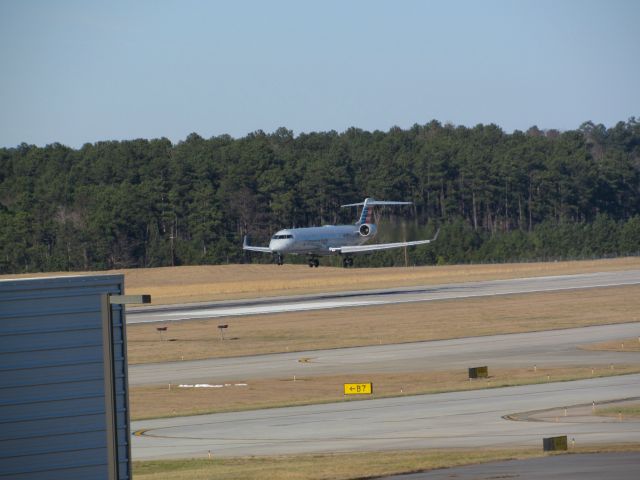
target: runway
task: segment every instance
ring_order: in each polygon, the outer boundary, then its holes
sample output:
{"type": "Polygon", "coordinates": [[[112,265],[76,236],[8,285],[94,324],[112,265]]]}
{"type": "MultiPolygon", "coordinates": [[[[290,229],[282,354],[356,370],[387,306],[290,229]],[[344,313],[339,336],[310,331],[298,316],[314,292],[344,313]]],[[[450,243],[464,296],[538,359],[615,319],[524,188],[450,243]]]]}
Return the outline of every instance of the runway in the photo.
{"type": "Polygon", "coordinates": [[[640,442],[640,421],[622,421],[605,417],[594,417],[594,421],[574,422],[561,418],[557,421],[514,421],[503,418],[507,414],[623,398],[640,397],[640,374],[567,382],[396,398],[347,402],[331,404],[132,422],[132,431],[139,431],[132,440],[133,458],[139,460],[162,458],[203,457],[210,451],[216,456],[274,455],[320,452],[360,451],[431,448],[505,448],[541,446],[543,436],[567,435],[579,445],[612,442],[640,442]]]}
{"type": "Polygon", "coordinates": [[[640,284],[640,270],[617,271],[586,274],[524,278],[514,279],[412,287],[298,296],[163,306],[127,308],[127,323],[131,324],[140,323],[177,321],[191,319],[213,318],[244,315],[256,315],[272,313],[393,304],[489,296],[616,286],[640,284]]]}
{"type": "Polygon", "coordinates": [[[129,380],[131,385],[182,383],[220,383],[261,378],[290,378],[294,375],[303,376],[355,373],[428,371],[462,369],[472,366],[487,365],[491,368],[504,367],[560,366],[575,365],[599,367],[627,363],[640,363],[640,352],[587,351],[576,348],[580,345],[596,342],[640,336],[640,323],[628,323],[559,330],[463,338],[459,339],[300,352],[153,364],[129,365],[129,380]],[[310,360],[303,363],[298,360],[303,357],[310,360]]]}

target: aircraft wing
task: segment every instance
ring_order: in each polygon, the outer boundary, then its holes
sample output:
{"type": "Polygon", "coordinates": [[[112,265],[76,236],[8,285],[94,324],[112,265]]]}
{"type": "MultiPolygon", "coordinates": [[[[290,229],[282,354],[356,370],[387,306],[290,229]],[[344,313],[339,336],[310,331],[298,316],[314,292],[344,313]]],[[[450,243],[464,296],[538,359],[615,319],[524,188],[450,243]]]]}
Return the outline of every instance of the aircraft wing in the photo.
{"type": "Polygon", "coordinates": [[[244,237],[243,246],[243,250],[253,251],[265,253],[272,253],[271,249],[267,247],[249,246],[247,240],[247,236],[244,237]]]}
{"type": "Polygon", "coordinates": [[[363,253],[375,251],[419,245],[431,243],[432,241],[436,240],[439,232],[439,229],[433,239],[403,242],[380,244],[349,246],[330,248],[330,251],[344,254],[359,253],[363,253]]]}

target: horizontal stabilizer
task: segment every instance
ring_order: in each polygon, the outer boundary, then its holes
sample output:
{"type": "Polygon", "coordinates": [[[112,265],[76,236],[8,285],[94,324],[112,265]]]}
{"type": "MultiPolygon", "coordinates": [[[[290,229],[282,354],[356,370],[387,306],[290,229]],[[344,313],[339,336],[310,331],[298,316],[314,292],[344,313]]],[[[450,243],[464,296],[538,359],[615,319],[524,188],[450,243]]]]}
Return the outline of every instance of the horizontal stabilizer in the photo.
{"type": "Polygon", "coordinates": [[[341,207],[349,207],[364,206],[366,202],[366,206],[373,206],[396,205],[410,205],[414,202],[392,201],[380,201],[372,199],[368,199],[364,202],[357,203],[341,205],[341,207]]]}

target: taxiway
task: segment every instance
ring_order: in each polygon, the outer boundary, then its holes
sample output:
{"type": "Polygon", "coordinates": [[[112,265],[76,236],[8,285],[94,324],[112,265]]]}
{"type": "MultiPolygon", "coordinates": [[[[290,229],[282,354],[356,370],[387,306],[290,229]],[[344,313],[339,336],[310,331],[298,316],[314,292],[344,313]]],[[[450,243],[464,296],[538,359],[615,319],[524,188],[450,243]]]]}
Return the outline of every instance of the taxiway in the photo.
{"type": "Polygon", "coordinates": [[[137,460],[162,458],[203,457],[210,451],[217,456],[269,455],[321,452],[362,451],[432,448],[504,448],[540,446],[543,437],[566,435],[578,445],[613,442],[640,442],[640,421],[620,421],[606,417],[597,417],[592,421],[578,423],[561,418],[557,421],[515,421],[503,418],[508,414],[621,398],[640,397],[640,374],[614,377],[473,391],[347,402],[328,404],[132,422],[132,430],[137,432],[132,441],[133,457],[137,460]]]}
{"type": "Polygon", "coordinates": [[[462,338],[457,339],[287,353],[138,365],[129,365],[129,381],[131,385],[206,382],[220,383],[260,378],[289,378],[293,376],[332,375],[351,373],[376,373],[448,370],[459,369],[480,365],[508,368],[531,368],[535,366],[590,366],[597,367],[628,363],[640,363],[640,352],[585,351],[577,347],[591,343],[640,336],[640,323],[627,323],[558,330],[462,338]]]}

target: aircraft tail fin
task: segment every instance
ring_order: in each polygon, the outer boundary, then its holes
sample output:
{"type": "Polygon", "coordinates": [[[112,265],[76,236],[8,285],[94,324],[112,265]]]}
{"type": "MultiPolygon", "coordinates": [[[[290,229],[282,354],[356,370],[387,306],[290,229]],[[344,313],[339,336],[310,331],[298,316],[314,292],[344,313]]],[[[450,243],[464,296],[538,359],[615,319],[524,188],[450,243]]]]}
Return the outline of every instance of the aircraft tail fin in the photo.
{"type": "Polygon", "coordinates": [[[413,202],[389,201],[382,201],[376,200],[372,198],[367,198],[362,202],[342,205],[341,207],[354,207],[361,206],[363,207],[359,218],[355,225],[368,224],[372,223],[373,208],[370,208],[375,206],[404,205],[409,205],[413,202]]]}

